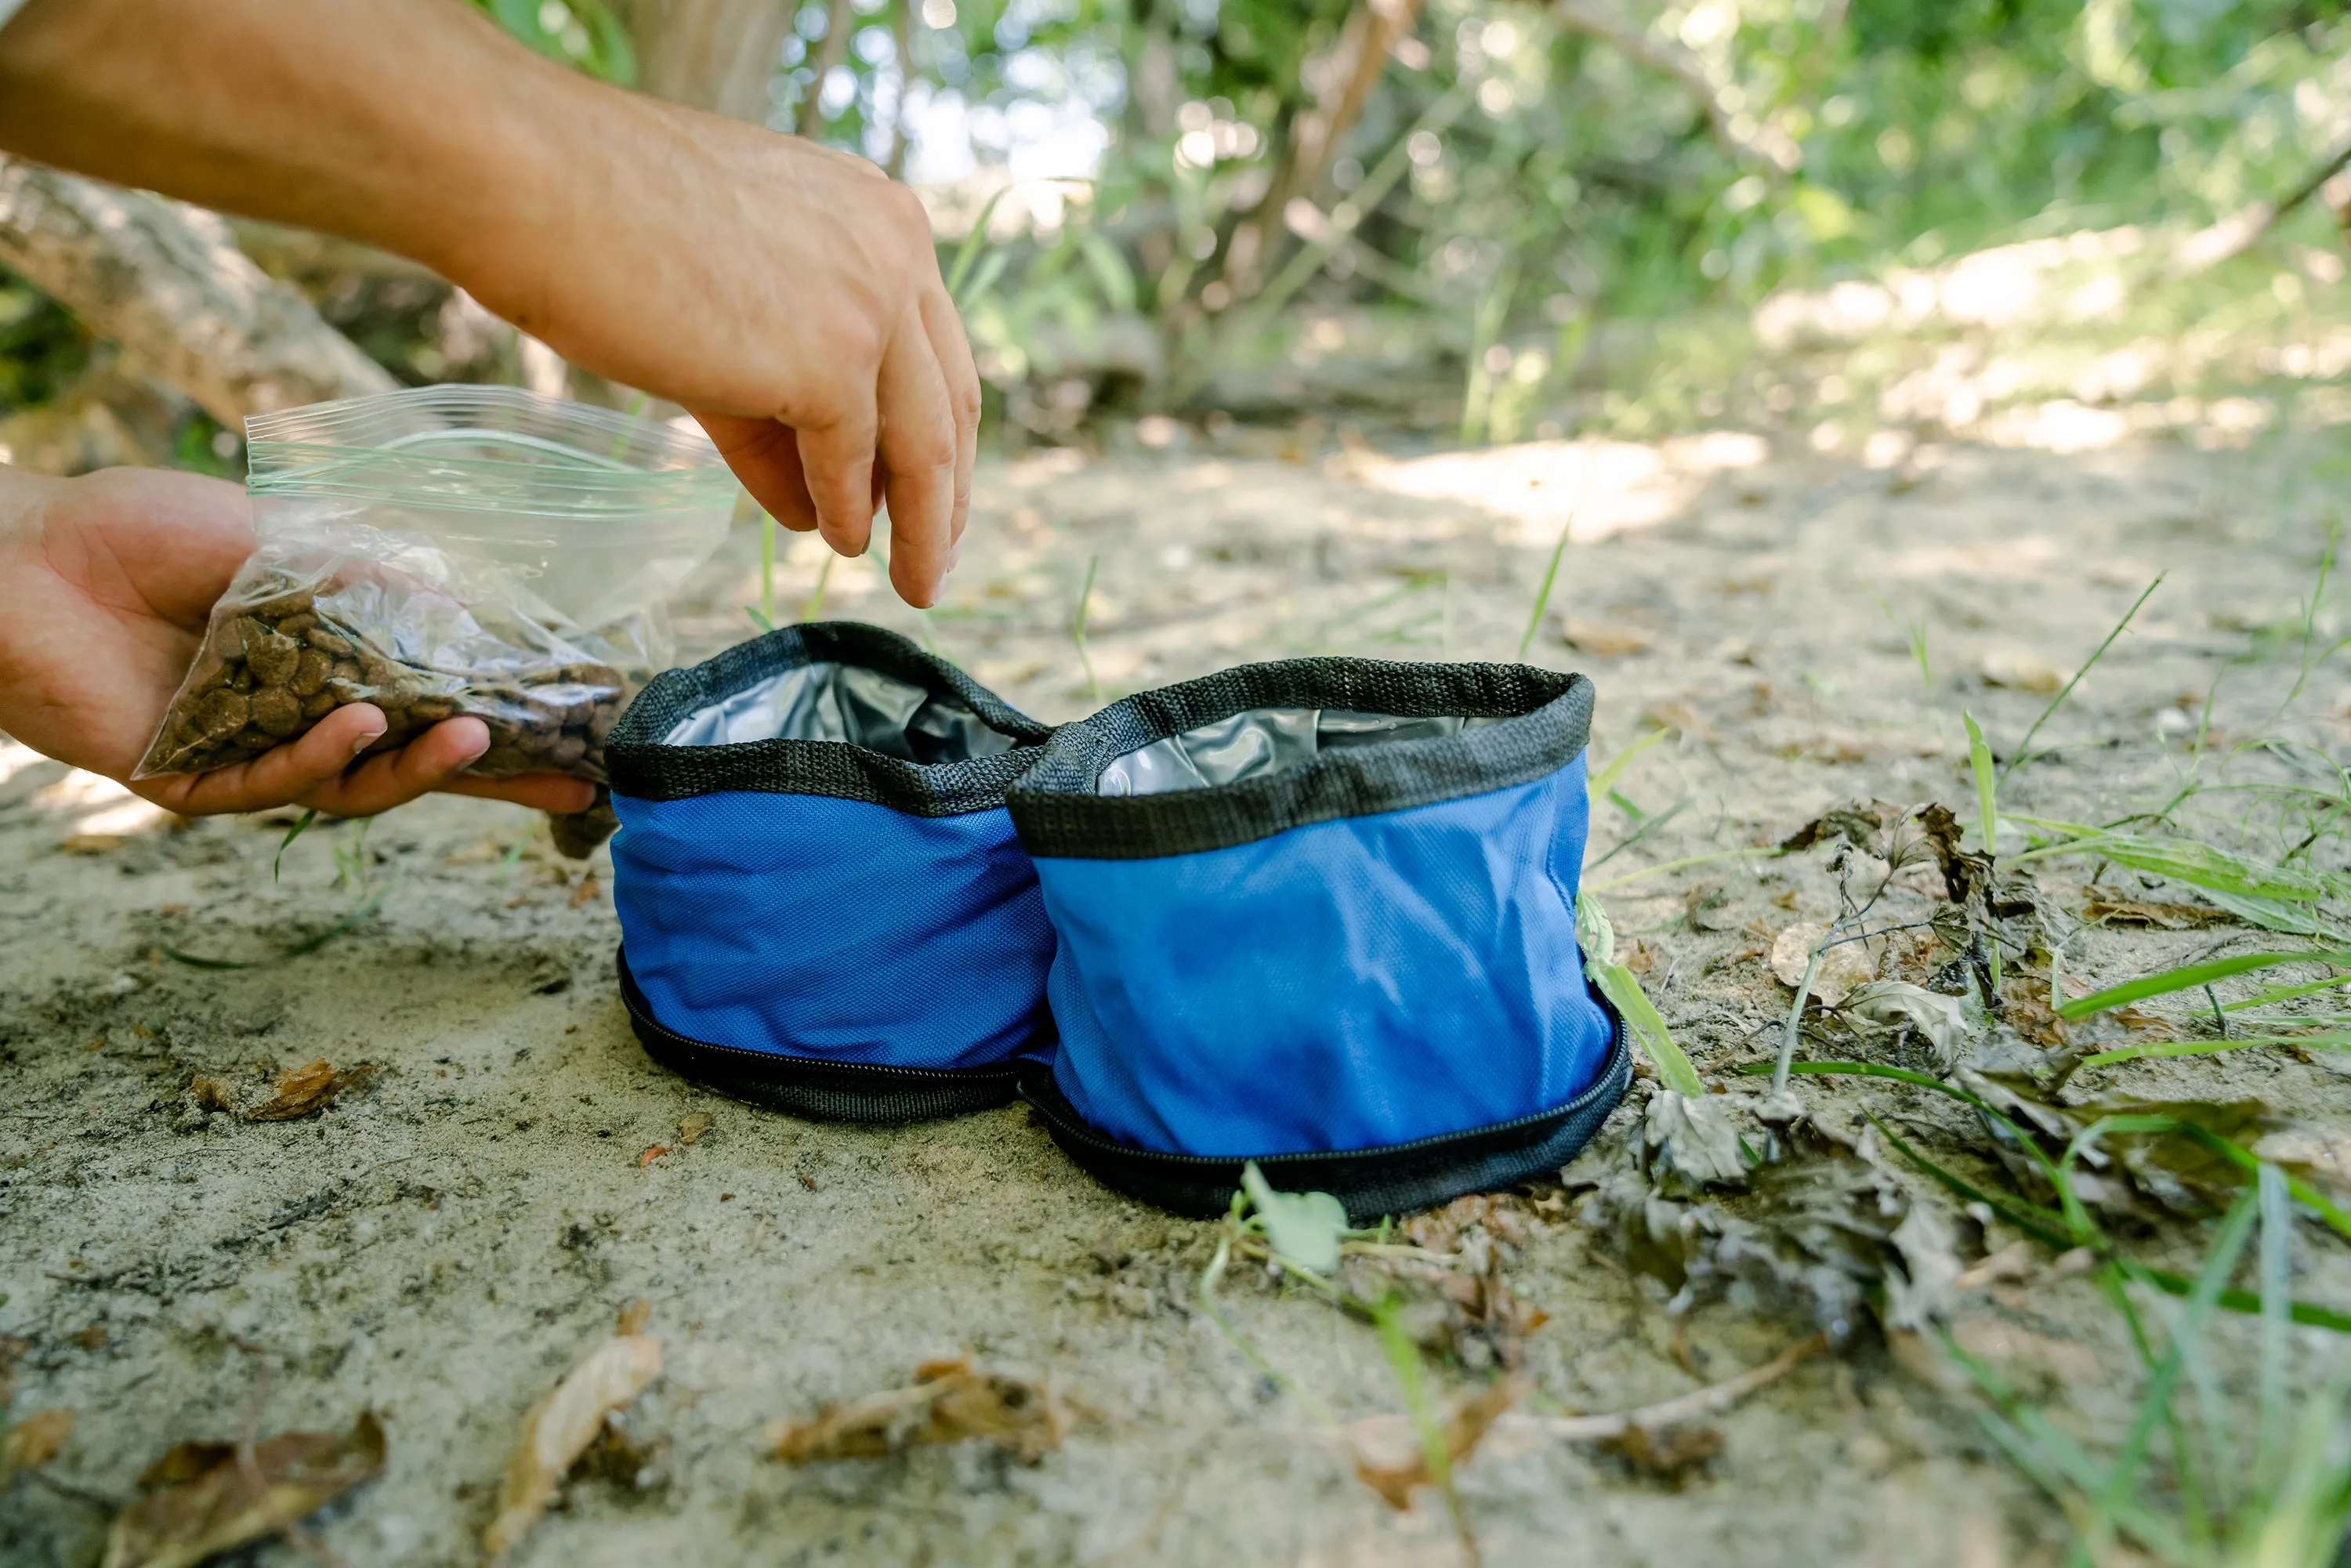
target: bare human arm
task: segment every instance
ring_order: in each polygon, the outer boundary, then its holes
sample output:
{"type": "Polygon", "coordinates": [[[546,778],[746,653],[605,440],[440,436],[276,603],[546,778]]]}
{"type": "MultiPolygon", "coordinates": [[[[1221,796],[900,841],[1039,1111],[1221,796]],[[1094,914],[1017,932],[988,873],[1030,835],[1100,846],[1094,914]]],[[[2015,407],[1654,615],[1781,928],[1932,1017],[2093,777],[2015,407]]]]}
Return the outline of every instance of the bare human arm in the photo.
{"type": "MultiPolygon", "coordinates": [[[[541,59],[453,0],[31,0],[0,31],[0,150],[221,209],[329,231],[419,259],[582,366],[683,404],[699,419],[754,497],[783,524],[862,554],[881,501],[891,507],[893,584],[910,603],[930,604],[956,550],[967,507],[979,410],[977,377],[918,202],[861,159],[596,84],[541,59]]],[[[122,779],[134,759],[121,736],[159,717],[209,604],[250,542],[220,491],[182,475],[47,482],[0,474],[0,727],[62,759],[122,779]],[[107,644],[102,655],[66,659],[29,632],[52,610],[107,644]]],[[[398,754],[345,773],[319,773],[374,710],[354,704],[291,746],[223,775],[135,786],[182,811],[250,810],[296,799],[340,811],[378,810],[432,788],[457,788],[569,810],[582,788],[563,780],[449,781],[479,749],[472,721],[453,720],[398,754]]]]}
{"type": "Polygon", "coordinates": [[[595,83],[539,58],[455,0],[31,0],[0,35],[0,147],[45,162],[234,212],[323,229],[419,259],[581,366],[680,403],[699,417],[757,499],[789,528],[819,529],[836,550],[862,552],[880,498],[891,503],[893,584],[911,603],[931,603],[962,532],[980,408],[977,373],[918,200],[861,159],[595,83]]]}

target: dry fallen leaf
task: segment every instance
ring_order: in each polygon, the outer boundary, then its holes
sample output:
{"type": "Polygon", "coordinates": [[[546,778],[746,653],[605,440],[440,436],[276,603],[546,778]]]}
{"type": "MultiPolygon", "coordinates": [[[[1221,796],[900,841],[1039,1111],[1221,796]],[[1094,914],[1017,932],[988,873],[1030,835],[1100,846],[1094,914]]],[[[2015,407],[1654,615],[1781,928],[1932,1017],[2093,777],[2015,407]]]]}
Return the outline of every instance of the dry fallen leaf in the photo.
{"type": "MultiPolygon", "coordinates": [[[[1864,942],[1843,940],[1824,951],[1810,995],[1823,1007],[1836,1008],[1857,987],[1875,977],[1875,964],[1864,942]]],[[[1792,988],[1802,983],[1813,949],[1828,937],[1830,927],[1818,922],[1801,922],[1782,929],[1773,940],[1769,961],[1775,975],[1792,988]]]]}
{"type": "Polygon", "coordinates": [[[0,1437],[0,1481],[20,1469],[38,1469],[56,1457],[68,1440],[75,1425],[76,1414],[68,1409],[54,1409],[35,1413],[10,1426],[0,1437]]]}
{"type": "Polygon", "coordinates": [[[649,1307],[634,1300],[622,1312],[621,1332],[597,1347],[528,1414],[501,1491],[499,1512],[484,1534],[485,1550],[495,1562],[514,1549],[552,1499],[566,1474],[603,1429],[608,1416],[630,1404],[662,1372],[661,1341],[642,1332],[649,1307]]]}
{"type": "Polygon", "coordinates": [[[2203,904],[2175,903],[2153,903],[2115,897],[2094,888],[2082,914],[2085,920],[2095,924],[2140,925],[2174,931],[2209,925],[2235,924],[2238,918],[2229,912],[2203,904]]]}
{"type": "Polygon", "coordinates": [[[247,1121],[277,1121],[295,1119],[323,1110],[346,1088],[373,1073],[375,1067],[366,1064],[338,1071],[323,1058],[286,1072],[277,1082],[272,1099],[244,1113],[247,1121]]]}
{"type": "MultiPolygon", "coordinates": [[[[1521,1376],[1500,1378],[1458,1406],[1446,1426],[1444,1436],[1449,1468],[1458,1465],[1468,1457],[1494,1423],[1520,1397],[1528,1385],[1521,1376]]],[[[1426,1453],[1416,1449],[1406,1462],[1377,1465],[1358,1454],[1355,1459],[1356,1475],[1398,1511],[1409,1511],[1414,1489],[1437,1483],[1430,1472],[1426,1453]]]]}
{"type": "Polygon", "coordinates": [[[1654,644],[1654,638],[1644,631],[1625,625],[1593,622],[1570,617],[1564,621],[1564,637],[1569,645],[1596,657],[1608,658],[1635,655],[1648,651],[1654,644]]]}
{"type": "Polygon", "coordinates": [[[1657,1428],[1635,1424],[1608,1444],[1637,1469],[1670,1481],[1679,1482],[1689,1469],[1720,1455],[1725,1445],[1720,1433],[1711,1427],[1693,1426],[1657,1428]]]}
{"type": "Polygon", "coordinates": [[[2001,650],[1986,653],[1980,663],[1981,674],[1989,685],[2046,695],[2055,694],[2064,684],[2064,674],[2045,660],[2015,650],[2001,650]]]}
{"type": "Polygon", "coordinates": [[[235,1112],[236,1101],[235,1091],[222,1080],[199,1075],[190,1083],[190,1092],[201,1110],[220,1112],[235,1112]]]}
{"type": "Polygon", "coordinates": [[[794,1464],[833,1458],[883,1457],[909,1447],[984,1437],[1016,1452],[1024,1463],[1033,1463],[1061,1445],[1067,1423],[1062,1407],[1050,1386],[1008,1375],[977,1372],[967,1356],[926,1363],[915,1368],[915,1384],[842,1405],[826,1405],[810,1422],[777,1424],[771,1430],[775,1458],[794,1464]]]}
{"type": "Polygon", "coordinates": [[[253,1444],[183,1443],[171,1450],[141,1478],[143,1497],[120,1515],[109,1535],[103,1568],[187,1568],[242,1544],[286,1531],[334,1498],[381,1472],[386,1448],[384,1431],[372,1412],[363,1412],[347,1435],[298,1430],[253,1444]]]}
{"type": "Polygon", "coordinates": [[[713,1117],[706,1112],[694,1112],[681,1119],[678,1139],[679,1145],[690,1145],[709,1131],[713,1124],[713,1117]]]}

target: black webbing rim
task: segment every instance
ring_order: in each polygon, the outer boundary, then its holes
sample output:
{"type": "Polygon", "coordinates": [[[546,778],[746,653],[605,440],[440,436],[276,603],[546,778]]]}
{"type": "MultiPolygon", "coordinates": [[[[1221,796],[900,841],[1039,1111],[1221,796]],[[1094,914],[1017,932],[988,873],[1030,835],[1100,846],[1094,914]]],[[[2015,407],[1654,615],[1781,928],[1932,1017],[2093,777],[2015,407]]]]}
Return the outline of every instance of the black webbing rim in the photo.
{"type": "Polygon", "coordinates": [[[728,1097],[807,1119],[867,1124],[898,1124],[962,1115],[1007,1104],[1017,1094],[1019,1060],[963,1069],[919,1069],[832,1061],[707,1043],[680,1034],[659,1022],[630,971],[623,953],[615,954],[620,988],[634,1031],[650,1058],[669,1071],[728,1097]]]}
{"type": "Polygon", "coordinates": [[[1019,713],[954,665],[893,632],[854,622],[805,623],[781,628],[726,650],[703,664],[660,673],[632,703],[605,742],[606,763],[614,792],[638,799],[670,801],[724,790],[814,795],[880,804],[925,818],[956,815],[1000,807],[1006,788],[1037,759],[1051,728],[1019,713]],[[843,742],[775,739],[713,746],[668,746],[663,739],[693,713],[791,669],[821,662],[865,667],[967,704],[989,727],[1020,743],[1009,753],[951,763],[918,764],[843,742]]]}
{"type": "MultiPolygon", "coordinates": [[[[1469,1193],[1502,1189],[1528,1181],[1553,1179],[1595,1134],[1630,1086],[1632,1061],[1622,1019],[1595,994],[1614,1026],[1608,1055],[1594,1081],[1565,1104],[1528,1117],[1405,1144],[1364,1150],[1257,1156],[1255,1162],[1277,1191],[1325,1191],[1341,1199],[1352,1224],[1367,1225],[1381,1217],[1432,1207],[1469,1193]]],[[[1179,1215],[1207,1218],[1227,1214],[1248,1158],[1168,1155],[1118,1143],[1087,1124],[1053,1081],[1050,1063],[1029,1062],[1021,1073],[1020,1092],[1066,1154],[1107,1186],[1179,1215]]]]}
{"type": "Polygon", "coordinates": [[[1510,664],[1416,664],[1320,656],[1250,665],[1122,699],[1091,717],[1061,727],[1007,797],[1024,843],[1033,856],[1141,860],[1234,847],[1301,825],[1406,809],[1531,782],[1572,763],[1587,743],[1594,688],[1586,677],[1510,664]],[[1453,716],[1506,720],[1447,737],[1327,750],[1299,767],[1224,786],[1139,796],[1100,796],[1097,782],[1109,763],[1146,745],[1253,708],[1334,708],[1405,716],[1453,716]]]}

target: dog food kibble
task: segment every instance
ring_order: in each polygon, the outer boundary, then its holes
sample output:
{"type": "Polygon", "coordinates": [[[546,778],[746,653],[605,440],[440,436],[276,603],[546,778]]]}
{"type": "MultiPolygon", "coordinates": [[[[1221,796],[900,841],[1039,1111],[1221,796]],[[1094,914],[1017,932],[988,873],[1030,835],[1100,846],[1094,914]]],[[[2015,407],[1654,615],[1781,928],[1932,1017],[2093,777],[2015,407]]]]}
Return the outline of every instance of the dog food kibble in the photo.
{"type": "Polygon", "coordinates": [[[386,732],[369,748],[370,754],[396,747],[453,716],[477,716],[488,726],[492,746],[469,771],[488,777],[548,770],[601,781],[603,737],[617,717],[631,685],[618,670],[592,662],[531,667],[528,654],[517,648],[515,666],[490,678],[419,667],[383,651],[357,628],[340,622],[307,591],[278,595],[218,624],[179,701],[165,720],[157,771],[200,772],[246,760],[298,736],[341,705],[364,702],[377,705],[388,719],[386,732]]]}

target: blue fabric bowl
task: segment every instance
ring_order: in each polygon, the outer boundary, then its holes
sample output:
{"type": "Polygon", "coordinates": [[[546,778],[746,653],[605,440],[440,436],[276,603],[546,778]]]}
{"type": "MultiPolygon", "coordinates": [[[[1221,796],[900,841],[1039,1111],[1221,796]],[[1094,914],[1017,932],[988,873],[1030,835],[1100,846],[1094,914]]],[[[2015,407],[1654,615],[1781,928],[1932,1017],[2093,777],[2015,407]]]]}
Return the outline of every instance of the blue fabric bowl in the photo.
{"type": "Polygon", "coordinates": [[[1052,1058],[1024,1073],[1023,1091],[1070,1155],[1112,1186],[1182,1213],[1222,1212],[1249,1158],[1280,1188],[1332,1191],[1360,1219],[1555,1172],[1594,1132],[1629,1082],[1630,1059],[1613,1012],[1584,983],[1573,906],[1589,821],[1583,753],[1593,696],[1588,680],[1526,667],[1311,659],[1256,665],[1132,697],[1058,731],[1008,797],[1059,938],[1048,991],[1061,1038],[1052,1058]]]}
{"type": "Polygon", "coordinates": [[[622,994],[642,1042],[664,1065],[737,1097],[808,1116],[877,1123],[956,1114],[1011,1099],[1021,1057],[1051,1044],[1043,989],[1053,942],[1034,873],[1004,807],[1004,789],[1036,758],[1050,731],[901,636],[853,622],[778,629],[699,665],[657,675],[616,725],[606,744],[619,830],[612,845],[622,994]]]}

